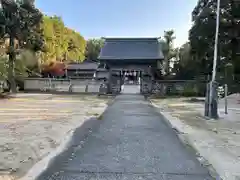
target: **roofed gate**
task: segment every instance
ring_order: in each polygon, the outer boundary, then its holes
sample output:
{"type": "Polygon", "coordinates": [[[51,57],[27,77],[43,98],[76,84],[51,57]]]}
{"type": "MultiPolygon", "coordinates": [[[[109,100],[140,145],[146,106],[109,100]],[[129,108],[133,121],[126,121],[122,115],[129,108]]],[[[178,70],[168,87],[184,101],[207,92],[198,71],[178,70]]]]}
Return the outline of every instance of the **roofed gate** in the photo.
{"type": "Polygon", "coordinates": [[[154,78],[153,73],[155,71],[161,70],[161,65],[164,58],[163,55],[158,38],[105,38],[105,42],[103,47],[101,50],[99,58],[101,64],[107,69],[109,73],[108,80],[110,85],[110,89],[112,92],[121,90],[121,86],[124,82],[126,85],[126,74],[134,72],[141,80],[141,92],[144,93],[151,89],[151,82],[154,78]]]}

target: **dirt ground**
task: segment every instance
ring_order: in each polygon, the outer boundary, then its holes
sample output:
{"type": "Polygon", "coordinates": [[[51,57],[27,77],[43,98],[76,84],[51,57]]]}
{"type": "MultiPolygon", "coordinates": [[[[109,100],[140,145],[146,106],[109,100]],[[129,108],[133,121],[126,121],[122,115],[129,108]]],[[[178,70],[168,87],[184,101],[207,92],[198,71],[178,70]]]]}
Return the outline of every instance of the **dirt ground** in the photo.
{"type": "Polygon", "coordinates": [[[93,117],[100,116],[107,106],[109,99],[105,98],[99,98],[95,96],[71,95],[32,94],[21,94],[16,97],[11,99],[0,99],[0,180],[17,179],[17,177],[23,176],[33,165],[44,157],[55,148],[59,146],[64,137],[72,130],[80,126],[85,121],[93,117]]]}
{"type": "Polygon", "coordinates": [[[228,114],[224,114],[224,99],[219,100],[219,112],[220,118],[217,120],[207,119],[203,116],[204,112],[204,102],[192,102],[187,98],[152,99],[151,101],[168,120],[174,128],[176,128],[179,132],[183,134],[190,144],[195,147],[201,156],[207,160],[215,169],[222,178],[227,180],[240,178],[240,106],[239,95],[231,95],[228,99],[228,114]]]}

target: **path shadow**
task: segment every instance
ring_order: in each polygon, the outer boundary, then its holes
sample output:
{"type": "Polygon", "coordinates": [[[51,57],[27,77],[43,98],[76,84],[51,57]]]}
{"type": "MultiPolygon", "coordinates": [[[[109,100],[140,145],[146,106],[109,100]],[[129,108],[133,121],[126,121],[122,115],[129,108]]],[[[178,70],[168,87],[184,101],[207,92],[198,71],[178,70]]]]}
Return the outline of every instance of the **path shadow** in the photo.
{"type": "Polygon", "coordinates": [[[194,103],[204,103],[205,101],[205,99],[201,98],[192,98],[184,100],[185,102],[194,103]]]}
{"type": "Polygon", "coordinates": [[[60,172],[59,171],[63,162],[69,159],[77,147],[82,146],[84,146],[84,143],[92,132],[97,130],[103,121],[98,119],[94,117],[87,120],[79,127],[73,133],[71,141],[69,142],[64,151],[52,159],[48,165],[48,167],[38,176],[36,180],[44,180],[51,176],[56,172],[60,172]]]}

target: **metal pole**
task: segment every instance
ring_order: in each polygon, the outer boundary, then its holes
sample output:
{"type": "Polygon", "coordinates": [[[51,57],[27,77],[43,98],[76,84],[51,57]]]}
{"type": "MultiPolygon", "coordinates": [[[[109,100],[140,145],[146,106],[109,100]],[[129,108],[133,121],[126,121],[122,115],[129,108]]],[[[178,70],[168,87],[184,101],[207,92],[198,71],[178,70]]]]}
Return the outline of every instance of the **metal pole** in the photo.
{"type": "Polygon", "coordinates": [[[220,8],[220,2],[222,1],[218,0],[217,2],[216,23],[215,41],[214,50],[213,68],[212,73],[212,79],[210,85],[210,92],[209,96],[210,94],[209,110],[210,118],[212,115],[211,108],[212,104],[213,92],[213,85],[215,84],[213,84],[216,78],[216,71],[217,63],[218,49],[218,45],[219,29],[219,24],[220,8]]]}
{"type": "Polygon", "coordinates": [[[227,100],[228,92],[228,86],[229,85],[225,84],[225,89],[224,87],[225,95],[225,114],[228,114],[228,104],[227,100]]]}
{"type": "Polygon", "coordinates": [[[220,8],[220,0],[218,0],[217,5],[217,12],[216,23],[216,27],[215,40],[214,55],[213,67],[212,78],[212,82],[214,82],[216,78],[216,71],[217,61],[218,49],[218,45],[219,29],[219,24],[220,8]]]}

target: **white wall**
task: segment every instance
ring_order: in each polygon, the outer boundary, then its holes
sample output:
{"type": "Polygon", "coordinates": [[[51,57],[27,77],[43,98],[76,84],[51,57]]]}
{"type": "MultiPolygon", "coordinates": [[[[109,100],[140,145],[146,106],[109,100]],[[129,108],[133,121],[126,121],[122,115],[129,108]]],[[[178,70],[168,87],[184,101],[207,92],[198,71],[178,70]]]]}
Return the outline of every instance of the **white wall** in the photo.
{"type": "Polygon", "coordinates": [[[88,80],[76,79],[72,80],[60,79],[38,78],[28,78],[24,80],[24,90],[27,91],[48,91],[65,92],[69,92],[88,93],[95,93],[99,92],[100,84],[101,86],[102,81],[94,80],[88,80]]]}

